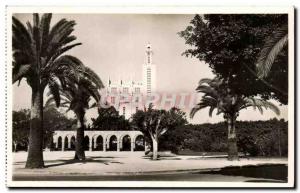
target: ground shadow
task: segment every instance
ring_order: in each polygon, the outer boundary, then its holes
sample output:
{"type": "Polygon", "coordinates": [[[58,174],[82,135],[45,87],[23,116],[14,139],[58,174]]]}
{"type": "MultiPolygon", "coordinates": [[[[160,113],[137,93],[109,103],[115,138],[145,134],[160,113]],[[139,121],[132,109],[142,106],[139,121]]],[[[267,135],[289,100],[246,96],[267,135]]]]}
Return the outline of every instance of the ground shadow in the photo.
{"type": "Polygon", "coordinates": [[[183,159],[174,156],[170,156],[164,157],[158,156],[158,159],[157,160],[153,160],[152,157],[153,156],[143,156],[142,159],[146,159],[154,161],[165,160],[181,160],[183,159]]]}
{"type": "MultiPolygon", "coordinates": [[[[273,181],[276,180],[283,182],[287,182],[288,178],[288,169],[287,165],[283,164],[263,164],[261,165],[256,165],[236,166],[230,166],[226,167],[213,171],[198,172],[198,174],[214,174],[230,176],[240,176],[256,178],[263,178],[266,180],[273,179],[273,181]]],[[[252,182],[257,182],[259,181],[263,182],[265,181],[259,180],[257,180],[252,182]]],[[[250,182],[252,181],[247,181],[250,182]]]]}
{"type": "MultiPolygon", "coordinates": [[[[90,157],[89,157],[84,160],[66,159],[61,159],[45,161],[45,168],[55,167],[57,166],[74,164],[79,163],[85,164],[90,163],[99,163],[107,165],[116,163],[117,164],[124,164],[123,162],[115,161],[114,159],[118,157],[108,157],[94,156],[90,157]],[[58,162],[60,163],[57,163],[58,162]]],[[[15,162],[14,165],[18,165],[25,164],[25,162],[15,162]]]]}
{"type": "MultiPolygon", "coordinates": [[[[52,161],[59,162],[61,163],[47,164],[46,163],[45,168],[55,167],[57,166],[73,164],[78,163],[86,164],[89,163],[99,163],[107,165],[114,163],[121,164],[125,164],[122,162],[112,160],[115,159],[112,157],[109,159],[100,160],[95,158],[90,158],[90,157],[83,160],[77,160],[73,159],[69,160],[54,160],[52,161]]],[[[101,158],[105,158],[103,157],[98,157],[101,158]]],[[[50,162],[48,161],[47,161],[48,163],[50,162]]]]}

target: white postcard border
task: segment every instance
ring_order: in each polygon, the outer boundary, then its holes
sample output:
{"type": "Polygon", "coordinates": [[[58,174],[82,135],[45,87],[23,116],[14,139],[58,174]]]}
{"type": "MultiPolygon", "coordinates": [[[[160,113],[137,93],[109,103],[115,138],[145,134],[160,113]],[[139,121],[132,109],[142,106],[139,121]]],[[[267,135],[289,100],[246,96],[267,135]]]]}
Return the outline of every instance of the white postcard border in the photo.
{"type": "Polygon", "coordinates": [[[294,118],[295,114],[294,91],[295,86],[294,83],[294,50],[294,7],[263,7],[259,6],[243,7],[223,7],[219,6],[211,7],[206,6],[202,7],[185,7],[181,6],[173,7],[166,7],[162,6],[156,7],[129,7],[125,6],[115,7],[74,7],[58,6],[54,7],[38,6],[7,6],[6,31],[6,40],[7,50],[6,55],[7,83],[7,99],[6,103],[7,111],[7,128],[6,135],[7,139],[6,150],[7,162],[6,166],[7,170],[7,174],[6,178],[8,187],[113,187],[184,187],[188,188],[193,187],[197,187],[201,188],[208,187],[214,188],[221,187],[279,187],[294,187],[294,150],[295,146],[294,135],[294,118]],[[289,26],[289,93],[288,116],[288,140],[289,144],[288,151],[288,183],[261,183],[227,182],[196,182],[174,181],[88,181],[12,181],[12,146],[10,145],[12,141],[12,112],[12,98],[13,94],[11,81],[12,79],[12,59],[11,55],[12,51],[12,42],[11,44],[12,33],[11,29],[12,23],[12,13],[32,13],[34,12],[43,13],[58,13],[95,14],[103,14],[114,13],[118,14],[122,13],[141,14],[220,14],[251,14],[273,14],[277,13],[288,14],[289,26]]]}

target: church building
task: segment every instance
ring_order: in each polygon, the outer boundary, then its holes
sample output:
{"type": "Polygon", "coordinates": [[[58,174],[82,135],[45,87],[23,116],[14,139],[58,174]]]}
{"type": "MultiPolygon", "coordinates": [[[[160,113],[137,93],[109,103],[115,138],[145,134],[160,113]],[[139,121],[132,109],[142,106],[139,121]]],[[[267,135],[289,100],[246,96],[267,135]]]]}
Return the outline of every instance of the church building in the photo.
{"type": "Polygon", "coordinates": [[[113,81],[109,78],[108,82],[108,86],[106,87],[107,101],[110,105],[114,106],[119,111],[120,115],[124,115],[127,119],[139,109],[143,109],[145,105],[138,105],[142,103],[139,103],[142,97],[147,97],[156,91],[156,67],[153,63],[153,52],[150,42],[146,46],[144,63],[143,64],[143,80],[135,81],[137,80],[125,80],[113,81]]]}

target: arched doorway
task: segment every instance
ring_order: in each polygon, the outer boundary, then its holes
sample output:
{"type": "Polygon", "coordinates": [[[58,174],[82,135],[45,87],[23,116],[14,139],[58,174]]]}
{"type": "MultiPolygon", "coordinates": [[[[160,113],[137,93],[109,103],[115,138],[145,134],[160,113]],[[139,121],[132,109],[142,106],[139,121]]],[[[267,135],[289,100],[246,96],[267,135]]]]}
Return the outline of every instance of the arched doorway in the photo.
{"type": "Polygon", "coordinates": [[[89,150],[89,140],[90,140],[88,136],[85,136],[84,139],[84,149],[85,151],[89,150]]]}
{"type": "Polygon", "coordinates": [[[67,135],[64,139],[64,150],[68,150],[68,138],[67,135]]]}
{"type": "Polygon", "coordinates": [[[125,135],[122,139],[122,151],[131,151],[131,139],[129,135],[125,135]]]}
{"type": "Polygon", "coordinates": [[[138,135],[135,139],[135,151],[144,151],[145,149],[145,143],[144,136],[142,135],[138,135]]]}
{"type": "Polygon", "coordinates": [[[95,150],[100,151],[104,150],[103,149],[103,138],[100,134],[96,139],[96,146],[95,150]]]}
{"type": "Polygon", "coordinates": [[[71,139],[71,150],[75,150],[76,140],[75,136],[72,136],[71,139]]]}
{"type": "Polygon", "coordinates": [[[62,148],[62,138],[63,137],[59,136],[57,142],[57,150],[61,150],[62,148]]]}
{"type": "Polygon", "coordinates": [[[114,135],[112,135],[109,139],[109,146],[108,151],[117,151],[117,142],[118,144],[117,137],[114,135]]]}

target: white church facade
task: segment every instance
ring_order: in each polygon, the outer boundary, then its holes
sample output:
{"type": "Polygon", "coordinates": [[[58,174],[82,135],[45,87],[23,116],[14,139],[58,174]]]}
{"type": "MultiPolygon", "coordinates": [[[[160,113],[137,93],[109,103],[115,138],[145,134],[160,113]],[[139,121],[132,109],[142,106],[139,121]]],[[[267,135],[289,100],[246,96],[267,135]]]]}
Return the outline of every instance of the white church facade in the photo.
{"type": "Polygon", "coordinates": [[[143,73],[142,71],[143,79],[141,80],[122,80],[114,81],[109,79],[106,88],[106,99],[109,104],[113,106],[118,110],[120,115],[124,115],[127,119],[139,109],[144,108],[144,105],[141,105],[141,101],[142,97],[147,97],[156,91],[156,67],[153,62],[153,51],[150,43],[146,44],[145,59],[143,65],[143,73]]]}

